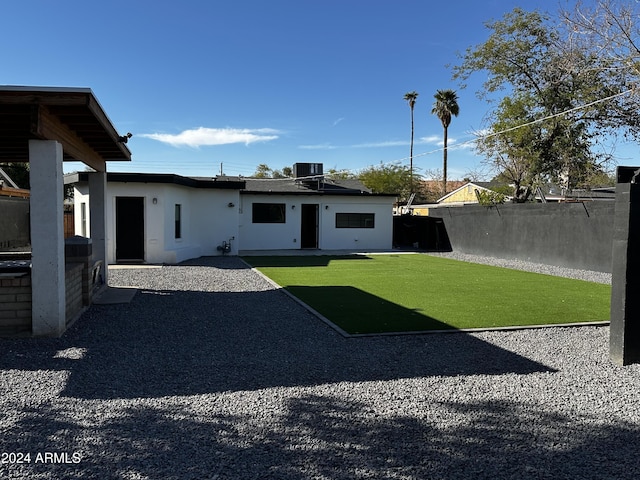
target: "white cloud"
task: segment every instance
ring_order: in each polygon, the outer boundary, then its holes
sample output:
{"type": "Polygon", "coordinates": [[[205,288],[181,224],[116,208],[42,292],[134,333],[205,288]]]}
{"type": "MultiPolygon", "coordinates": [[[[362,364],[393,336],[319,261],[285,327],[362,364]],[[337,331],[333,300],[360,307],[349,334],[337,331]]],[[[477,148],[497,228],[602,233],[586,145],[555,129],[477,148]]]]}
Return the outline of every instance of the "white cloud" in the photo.
{"type": "Polygon", "coordinates": [[[279,131],[267,128],[259,129],[210,128],[200,127],[199,128],[186,130],[177,134],[166,134],[162,133],[142,134],[139,136],[159,141],[176,147],[187,146],[196,148],[202,146],[222,145],[240,143],[247,145],[258,142],[264,142],[274,140],[278,138],[279,131]]]}
{"type": "Polygon", "coordinates": [[[341,117],[337,119],[333,122],[333,125],[334,127],[338,125],[340,123],[346,118],[343,117],[341,117]]]}
{"type": "MultiPolygon", "coordinates": [[[[377,148],[400,147],[408,147],[411,142],[404,140],[388,140],[390,141],[385,141],[366,143],[339,146],[328,144],[302,145],[298,146],[298,148],[308,150],[332,150],[342,148],[377,148]]],[[[433,135],[417,138],[414,142],[415,145],[433,145],[442,148],[444,145],[442,136],[433,135]]],[[[472,147],[464,143],[456,147],[457,139],[449,137],[448,140],[448,146],[452,149],[470,148],[472,147]]]]}
{"type": "MultiPolygon", "coordinates": [[[[444,141],[442,136],[432,135],[430,136],[422,137],[418,139],[417,144],[421,144],[434,145],[443,149],[444,145],[444,141]]],[[[448,139],[448,147],[452,149],[457,148],[463,148],[464,144],[462,146],[456,147],[457,139],[450,137],[448,139]]]]}
{"type": "Polygon", "coordinates": [[[298,147],[299,149],[310,150],[332,150],[338,148],[338,147],[328,144],[317,144],[315,145],[301,145],[298,147]]]}
{"type": "Polygon", "coordinates": [[[390,147],[405,146],[410,144],[406,141],[384,141],[382,142],[367,143],[352,145],[351,148],[381,148],[390,147]]]}
{"type": "Polygon", "coordinates": [[[399,146],[403,146],[408,145],[408,142],[402,141],[385,141],[383,142],[348,145],[339,146],[328,144],[305,145],[301,145],[297,148],[308,150],[332,150],[340,148],[378,148],[399,146]]]}
{"type": "Polygon", "coordinates": [[[418,143],[425,144],[429,144],[442,145],[443,143],[442,136],[432,135],[431,136],[421,137],[418,139],[418,143]]]}

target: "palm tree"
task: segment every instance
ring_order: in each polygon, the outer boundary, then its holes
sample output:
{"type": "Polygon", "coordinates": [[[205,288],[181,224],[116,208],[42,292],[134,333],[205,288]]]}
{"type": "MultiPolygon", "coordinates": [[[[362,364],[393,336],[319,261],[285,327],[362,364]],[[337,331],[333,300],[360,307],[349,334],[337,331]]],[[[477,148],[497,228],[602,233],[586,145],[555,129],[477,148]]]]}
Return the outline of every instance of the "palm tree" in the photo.
{"type": "Polygon", "coordinates": [[[410,193],[413,193],[413,154],[414,132],[414,108],[417,98],[419,94],[415,91],[412,91],[405,94],[404,98],[408,103],[410,107],[411,113],[411,132],[410,155],[410,193]]]}
{"type": "Polygon", "coordinates": [[[458,116],[459,110],[457,93],[453,90],[448,89],[446,90],[438,90],[434,96],[436,100],[431,113],[436,115],[440,120],[444,129],[443,171],[443,194],[446,194],[447,188],[447,160],[448,128],[451,122],[452,116],[458,116]]]}

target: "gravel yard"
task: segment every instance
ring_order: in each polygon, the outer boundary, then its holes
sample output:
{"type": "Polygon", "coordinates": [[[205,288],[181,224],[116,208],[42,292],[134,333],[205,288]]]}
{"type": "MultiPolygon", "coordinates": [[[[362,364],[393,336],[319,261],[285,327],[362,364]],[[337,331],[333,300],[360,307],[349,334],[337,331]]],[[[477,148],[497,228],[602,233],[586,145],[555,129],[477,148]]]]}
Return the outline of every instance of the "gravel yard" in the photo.
{"type": "Polygon", "coordinates": [[[616,367],[608,359],[608,326],[354,338],[343,338],[234,257],[215,257],[157,269],[112,269],[110,284],[140,288],[130,304],[93,305],[61,339],[0,339],[0,479],[343,479],[638,479],[640,475],[637,453],[640,431],[640,365],[616,367]]]}

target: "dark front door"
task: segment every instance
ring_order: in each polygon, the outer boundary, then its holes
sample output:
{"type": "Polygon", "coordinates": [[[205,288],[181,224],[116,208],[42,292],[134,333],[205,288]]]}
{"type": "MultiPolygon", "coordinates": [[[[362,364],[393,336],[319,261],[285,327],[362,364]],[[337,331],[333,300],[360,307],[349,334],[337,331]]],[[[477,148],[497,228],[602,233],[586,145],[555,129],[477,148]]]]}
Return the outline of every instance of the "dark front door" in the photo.
{"type": "Polygon", "coordinates": [[[318,228],[319,222],[318,218],[319,208],[319,204],[301,204],[301,248],[318,248],[318,228]]]}
{"type": "Polygon", "coordinates": [[[116,197],[116,261],[133,261],[140,262],[144,261],[144,197],[116,197]]]}

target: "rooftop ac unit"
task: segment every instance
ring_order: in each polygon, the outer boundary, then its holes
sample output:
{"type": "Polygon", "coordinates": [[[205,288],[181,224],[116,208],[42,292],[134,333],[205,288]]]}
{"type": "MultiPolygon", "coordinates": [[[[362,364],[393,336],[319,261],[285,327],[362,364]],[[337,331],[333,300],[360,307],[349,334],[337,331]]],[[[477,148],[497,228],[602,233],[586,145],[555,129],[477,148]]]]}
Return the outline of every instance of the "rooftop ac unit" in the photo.
{"type": "Polygon", "coordinates": [[[318,175],[323,175],[323,163],[295,163],[293,166],[293,173],[295,178],[306,177],[318,175]]]}

